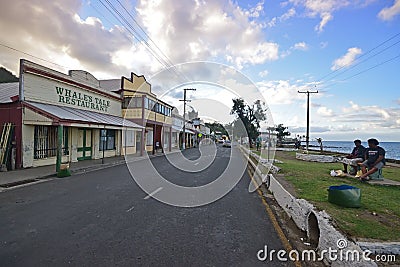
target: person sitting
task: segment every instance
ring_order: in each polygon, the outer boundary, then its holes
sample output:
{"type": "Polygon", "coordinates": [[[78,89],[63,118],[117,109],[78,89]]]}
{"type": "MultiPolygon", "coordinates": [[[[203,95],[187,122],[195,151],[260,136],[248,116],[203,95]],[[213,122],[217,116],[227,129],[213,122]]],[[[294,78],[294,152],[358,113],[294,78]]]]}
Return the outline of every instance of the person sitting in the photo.
{"type": "Polygon", "coordinates": [[[365,151],[365,147],[362,144],[361,140],[358,140],[358,139],[354,141],[355,146],[350,154],[346,156],[346,163],[343,163],[344,169],[344,173],[346,173],[348,172],[347,167],[348,169],[348,165],[355,166],[357,166],[357,164],[363,162],[364,160],[365,151]]]}
{"type": "Polygon", "coordinates": [[[365,159],[366,159],[362,164],[362,173],[364,173],[360,176],[360,180],[363,181],[369,180],[369,175],[370,175],[376,172],[384,167],[385,163],[385,151],[381,146],[380,148],[378,140],[374,139],[370,139],[369,138],[368,143],[369,148],[366,149],[365,155],[365,159]]]}

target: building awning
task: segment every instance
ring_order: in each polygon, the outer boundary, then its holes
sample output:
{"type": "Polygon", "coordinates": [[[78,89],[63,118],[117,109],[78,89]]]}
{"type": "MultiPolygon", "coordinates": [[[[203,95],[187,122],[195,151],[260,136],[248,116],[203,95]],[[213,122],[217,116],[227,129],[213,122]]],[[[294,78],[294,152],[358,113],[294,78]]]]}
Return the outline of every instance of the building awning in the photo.
{"type": "Polygon", "coordinates": [[[196,132],[190,129],[185,129],[185,132],[189,134],[196,134],[196,132]]]}
{"type": "Polygon", "coordinates": [[[178,126],[172,125],[172,127],[171,127],[173,131],[179,132],[183,131],[183,128],[178,126]]]}
{"type": "MultiPolygon", "coordinates": [[[[172,130],[178,132],[183,132],[183,128],[181,127],[172,125],[172,130]]],[[[191,134],[196,134],[196,132],[188,128],[186,128],[185,131],[186,133],[191,134]]]]}
{"type": "Polygon", "coordinates": [[[125,119],[121,117],[105,114],[84,110],[73,108],[40,103],[32,102],[24,102],[25,106],[37,112],[41,113],[45,116],[57,121],[62,124],[64,123],[69,124],[87,124],[101,126],[110,126],[118,128],[132,128],[143,129],[144,127],[137,124],[131,121],[125,119]]]}

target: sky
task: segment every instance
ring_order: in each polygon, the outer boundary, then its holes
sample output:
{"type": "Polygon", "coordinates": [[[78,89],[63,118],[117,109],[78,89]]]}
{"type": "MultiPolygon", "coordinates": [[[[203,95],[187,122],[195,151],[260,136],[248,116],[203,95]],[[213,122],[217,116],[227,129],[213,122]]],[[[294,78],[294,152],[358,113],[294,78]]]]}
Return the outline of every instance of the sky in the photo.
{"type": "MultiPolygon", "coordinates": [[[[127,0],[22,0],[14,1],[0,0],[0,65],[18,75],[19,58],[25,58],[54,69],[66,72],[70,69],[83,69],[102,79],[129,77],[130,73],[143,74],[150,80],[169,66],[195,61],[214,62],[222,64],[223,68],[212,76],[215,81],[221,81],[226,87],[198,84],[197,92],[191,92],[192,106],[198,109],[200,116],[223,121],[230,118],[229,112],[232,95],[229,86],[242,88],[240,96],[255,96],[260,93],[269,107],[274,124],[283,123],[294,134],[304,134],[306,123],[306,96],[297,91],[318,90],[318,94],[311,95],[311,139],[321,137],[325,140],[349,140],[375,137],[383,141],[400,141],[400,0],[302,0],[268,1],[188,0],[184,1],[164,0],[131,1],[127,0]],[[226,73],[230,69],[236,71],[235,77],[245,76],[254,85],[242,84],[226,73]],[[223,104],[214,115],[210,111],[210,103],[223,104]]],[[[173,92],[164,96],[166,101],[179,106],[178,98],[182,95],[173,92]]],[[[209,73],[204,69],[202,79],[209,73]]]]}

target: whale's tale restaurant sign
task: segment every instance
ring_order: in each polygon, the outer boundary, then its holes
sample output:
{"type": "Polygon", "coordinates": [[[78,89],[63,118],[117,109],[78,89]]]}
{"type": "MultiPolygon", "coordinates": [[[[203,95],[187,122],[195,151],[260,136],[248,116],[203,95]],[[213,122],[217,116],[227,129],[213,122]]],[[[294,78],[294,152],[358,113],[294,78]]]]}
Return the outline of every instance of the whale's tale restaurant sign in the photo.
{"type": "Polygon", "coordinates": [[[75,91],[65,88],[56,86],[55,88],[58,95],[58,102],[64,104],[81,107],[89,108],[95,111],[107,112],[110,105],[110,100],[103,99],[98,97],[93,97],[90,95],[75,91]]]}

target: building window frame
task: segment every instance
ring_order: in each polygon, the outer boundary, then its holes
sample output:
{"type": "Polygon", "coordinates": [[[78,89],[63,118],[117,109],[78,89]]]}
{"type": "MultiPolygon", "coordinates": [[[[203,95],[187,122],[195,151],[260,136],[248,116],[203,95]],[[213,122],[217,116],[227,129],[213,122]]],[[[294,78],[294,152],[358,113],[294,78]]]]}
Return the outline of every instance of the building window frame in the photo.
{"type": "MultiPolygon", "coordinates": [[[[57,155],[57,148],[58,128],[57,126],[39,125],[34,125],[34,159],[44,159],[58,156],[57,155]]],[[[68,142],[68,137],[69,127],[63,127],[62,155],[64,156],[69,155],[68,142]]]]}
{"type": "Polygon", "coordinates": [[[111,150],[115,150],[116,148],[116,130],[114,129],[101,129],[100,132],[100,138],[99,151],[103,151],[103,147],[104,149],[104,151],[111,150]]]}

